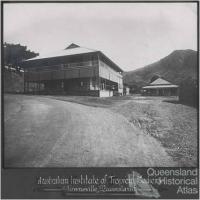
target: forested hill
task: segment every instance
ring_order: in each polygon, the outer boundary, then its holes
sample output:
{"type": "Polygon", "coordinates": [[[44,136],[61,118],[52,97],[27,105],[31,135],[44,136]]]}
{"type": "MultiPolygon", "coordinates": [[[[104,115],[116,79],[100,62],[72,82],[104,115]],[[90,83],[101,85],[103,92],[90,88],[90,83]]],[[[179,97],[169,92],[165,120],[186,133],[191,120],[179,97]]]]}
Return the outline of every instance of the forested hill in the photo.
{"type": "Polygon", "coordinates": [[[130,86],[135,86],[140,87],[145,85],[149,83],[150,80],[155,74],[160,76],[174,84],[181,84],[187,80],[192,81],[196,81],[197,79],[197,57],[198,55],[196,51],[187,49],[189,50],[178,50],[174,51],[169,55],[159,61],[136,70],[127,72],[124,73],[124,83],[128,84],[130,86]]]}

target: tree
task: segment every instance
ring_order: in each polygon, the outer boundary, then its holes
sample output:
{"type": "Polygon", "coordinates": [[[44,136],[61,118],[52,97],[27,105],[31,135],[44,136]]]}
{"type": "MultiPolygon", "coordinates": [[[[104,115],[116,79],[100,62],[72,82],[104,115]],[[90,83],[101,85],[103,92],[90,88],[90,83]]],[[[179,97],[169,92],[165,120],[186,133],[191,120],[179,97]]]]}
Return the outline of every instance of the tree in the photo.
{"type": "Polygon", "coordinates": [[[190,78],[190,77],[181,82],[180,87],[179,99],[181,103],[183,103],[196,107],[198,107],[198,80],[194,78],[190,78]]]}
{"type": "Polygon", "coordinates": [[[27,50],[27,46],[23,46],[19,44],[14,44],[4,43],[4,61],[4,66],[6,66],[6,65],[17,69],[21,69],[20,68],[19,66],[21,61],[28,59],[38,56],[39,54],[34,52],[34,51],[27,50]]]}

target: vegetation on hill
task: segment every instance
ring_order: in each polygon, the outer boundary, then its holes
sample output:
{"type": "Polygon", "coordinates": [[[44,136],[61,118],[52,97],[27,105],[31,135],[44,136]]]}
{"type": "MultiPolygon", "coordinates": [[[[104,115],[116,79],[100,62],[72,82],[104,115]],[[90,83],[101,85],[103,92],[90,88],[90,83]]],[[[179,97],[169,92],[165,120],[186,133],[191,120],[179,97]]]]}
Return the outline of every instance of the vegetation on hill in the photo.
{"type": "Polygon", "coordinates": [[[4,66],[8,66],[14,68],[19,69],[19,64],[21,61],[35,57],[40,54],[34,52],[34,51],[27,50],[27,46],[23,46],[19,44],[14,44],[4,43],[3,47],[4,59],[4,66]]]}
{"type": "Polygon", "coordinates": [[[124,82],[130,86],[134,86],[135,85],[141,87],[148,84],[153,76],[156,74],[175,84],[181,84],[184,80],[188,79],[197,80],[197,52],[192,50],[176,50],[169,55],[159,61],[136,70],[127,72],[124,73],[124,82]]]}
{"type": "Polygon", "coordinates": [[[197,76],[198,72],[197,67],[197,52],[192,50],[177,50],[173,52],[169,55],[159,61],[136,70],[124,73],[124,83],[132,87],[136,88],[137,92],[142,87],[150,83],[153,76],[158,75],[162,77],[171,83],[176,84],[180,86],[180,100],[185,103],[196,105],[198,101],[198,83],[197,76]]]}
{"type": "Polygon", "coordinates": [[[23,93],[24,89],[24,75],[23,71],[20,66],[20,62],[21,62],[26,59],[29,59],[35,57],[40,54],[34,52],[27,49],[27,46],[23,46],[19,44],[16,44],[4,43],[3,48],[3,72],[4,92],[7,93],[23,93]]]}
{"type": "Polygon", "coordinates": [[[24,91],[24,74],[20,72],[12,71],[8,69],[4,69],[4,85],[3,83],[4,89],[4,93],[23,93],[24,91]]]}

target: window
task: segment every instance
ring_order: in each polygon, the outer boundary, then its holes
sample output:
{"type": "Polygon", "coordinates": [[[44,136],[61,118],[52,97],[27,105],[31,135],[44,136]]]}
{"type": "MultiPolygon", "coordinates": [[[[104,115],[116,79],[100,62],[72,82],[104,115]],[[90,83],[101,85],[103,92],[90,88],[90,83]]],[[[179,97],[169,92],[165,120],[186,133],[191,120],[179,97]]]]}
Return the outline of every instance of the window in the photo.
{"type": "Polygon", "coordinates": [[[61,85],[62,90],[64,87],[64,82],[62,80],[61,85]]]}

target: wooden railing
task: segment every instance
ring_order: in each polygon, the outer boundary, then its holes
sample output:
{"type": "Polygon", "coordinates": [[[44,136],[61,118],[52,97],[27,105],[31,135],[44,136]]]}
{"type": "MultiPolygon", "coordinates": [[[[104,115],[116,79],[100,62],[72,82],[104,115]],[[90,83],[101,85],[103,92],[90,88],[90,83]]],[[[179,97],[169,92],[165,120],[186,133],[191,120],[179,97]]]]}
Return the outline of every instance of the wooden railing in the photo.
{"type": "Polygon", "coordinates": [[[38,81],[53,80],[65,79],[78,78],[93,77],[98,76],[98,68],[96,67],[82,67],[78,68],[71,68],[60,70],[48,70],[42,71],[36,72],[38,71],[33,71],[25,72],[24,78],[25,76],[25,81],[36,82],[38,81]]]}

